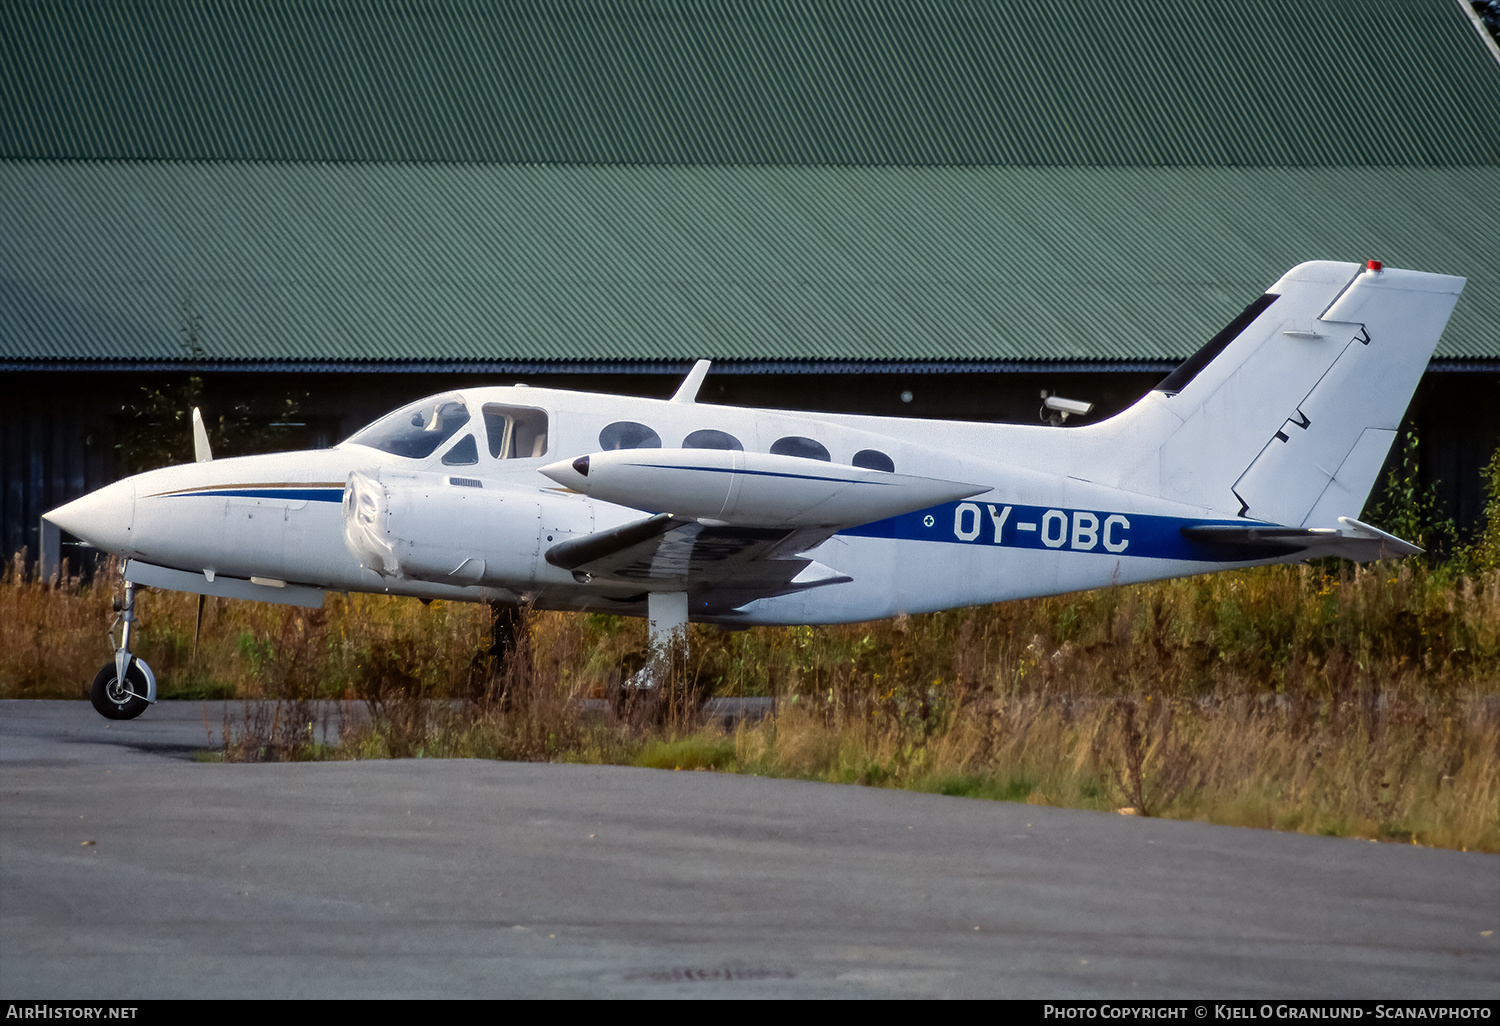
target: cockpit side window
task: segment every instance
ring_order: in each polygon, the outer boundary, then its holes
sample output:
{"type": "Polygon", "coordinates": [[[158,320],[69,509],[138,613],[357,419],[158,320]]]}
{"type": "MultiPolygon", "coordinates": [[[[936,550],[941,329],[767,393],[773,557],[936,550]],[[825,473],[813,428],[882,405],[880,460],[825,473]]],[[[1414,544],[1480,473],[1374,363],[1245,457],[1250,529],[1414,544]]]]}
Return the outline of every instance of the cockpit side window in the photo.
{"type": "Polygon", "coordinates": [[[470,465],[478,463],[478,449],[473,433],[466,435],[451,447],[443,456],[441,461],[444,465],[453,466],[470,465]]]}
{"type": "Polygon", "coordinates": [[[649,448],[661,448],[661,439],[657,432],[645,425],[636,422],[622,421],[609,424],[600,432],[599,441],[601,449],[606,451],[622,449],[649,448]]]}
{"type": "Polygon", "coordinates": [[[398,410],[357,433],[348,440],[352,443],[369,446],[401,457],[422,459],[430,456],[470,420],[469,410],[461,400],[450,396],[433,400],[426,400],[398,410]]]}
{"type": "Polygon", "coordinates": [[[548,446],[548,415],[541,409],[487,404],[483,412],[491,457],[501,460],[538,457],[546,454],[548,446]]]}

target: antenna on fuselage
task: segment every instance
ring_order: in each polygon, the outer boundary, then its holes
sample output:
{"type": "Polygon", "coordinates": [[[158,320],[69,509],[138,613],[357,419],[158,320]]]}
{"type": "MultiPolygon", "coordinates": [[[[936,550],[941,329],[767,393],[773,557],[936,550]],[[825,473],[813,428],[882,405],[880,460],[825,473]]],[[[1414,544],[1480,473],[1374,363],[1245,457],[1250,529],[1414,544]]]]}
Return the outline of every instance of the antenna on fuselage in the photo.
{"type": "Polygon", "coordinates": [[[695,403],[697,394],[711,365],[711,360],[697,360],[670,401],[676,403],[695,403]]]}

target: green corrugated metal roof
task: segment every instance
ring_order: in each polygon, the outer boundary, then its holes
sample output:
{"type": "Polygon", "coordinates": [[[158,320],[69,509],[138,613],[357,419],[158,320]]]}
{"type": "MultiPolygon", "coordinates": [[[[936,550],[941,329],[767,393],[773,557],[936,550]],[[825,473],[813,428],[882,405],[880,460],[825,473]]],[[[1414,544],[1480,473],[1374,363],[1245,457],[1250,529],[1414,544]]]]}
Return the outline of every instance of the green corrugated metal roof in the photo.
{"type": "Polygon", "coordinates": [[[193,2],[11,0],[0,4],[0,158],[379,161],[623,164],[1277,166],[1495,164],[1500,158],[1500,72],[1454,0],[1127,0],[1090,6],[1071,0],[875,0],[863,4],[840,0],[541,0],[494,3],[459,0],[264,0],[193,2]]]}
{"type": "Polygon", "coordinates": [[[1500,168],[1122,169],[1052,168],[577,168],[463,165],[0,162],[0,202],[0,361],[174,360],[181,357],[183,305],[202,318],[204,345],[220,360],[548,361],[565,360],[1177,360],[1189,354],[1291,265],[1306,259],[1381,259],[1392,265],[1466,275],[1470,280],[1438,353],[1446,358],[1500,358],[1500,168]]]}

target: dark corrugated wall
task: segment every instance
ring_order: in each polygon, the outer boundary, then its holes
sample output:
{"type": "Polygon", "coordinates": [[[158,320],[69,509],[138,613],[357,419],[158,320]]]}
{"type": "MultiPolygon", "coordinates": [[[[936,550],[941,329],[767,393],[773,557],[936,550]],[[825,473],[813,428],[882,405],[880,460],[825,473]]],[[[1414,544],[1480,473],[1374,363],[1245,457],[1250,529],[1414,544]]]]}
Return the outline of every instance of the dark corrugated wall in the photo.
{"type": "MultiPolygon", "coordinates": [[[[39,518],[43,512],[116,479],[111,447],[113,439],[108,407],[92,403],[93,415],[87,412],[91,404],[79,402],[76,382],[65,383],[62,378],[32,382],[23,388],[20,374],[7,378],[5,402],[0,402],[0,481],[5,484],[0,500],[0,554],[7,558],[25,547],[31,560],[37,556],[39,518]]],[[[78,564],[80,553],[71,548],[63,554],[78,564]]],[[[83,561],[92,564],[92,555],[83,553],[83,561]]]]}

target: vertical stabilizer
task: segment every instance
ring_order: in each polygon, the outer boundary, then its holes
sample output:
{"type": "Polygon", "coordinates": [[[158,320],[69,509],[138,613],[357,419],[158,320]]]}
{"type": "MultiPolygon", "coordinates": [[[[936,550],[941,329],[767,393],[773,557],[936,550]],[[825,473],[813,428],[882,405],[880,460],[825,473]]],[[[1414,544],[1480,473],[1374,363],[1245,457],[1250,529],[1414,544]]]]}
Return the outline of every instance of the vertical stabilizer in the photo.
{"type": "Polygon", "coordinates": [[[1142,451],[1117,481],[1121,486],[1248,518],[1296,526],[1335,526],[1340,516],[1357,517],[1369,495],[1417,385],[1465,283],[1463,278],[1381,267],[1374,261],[1368,266],[1318,261],[1295,267],[1205,347],[1122,417],[1121,437],[1142,451]],[[1160,447],[1151,453],[1152,435],[1160,447]]]}

